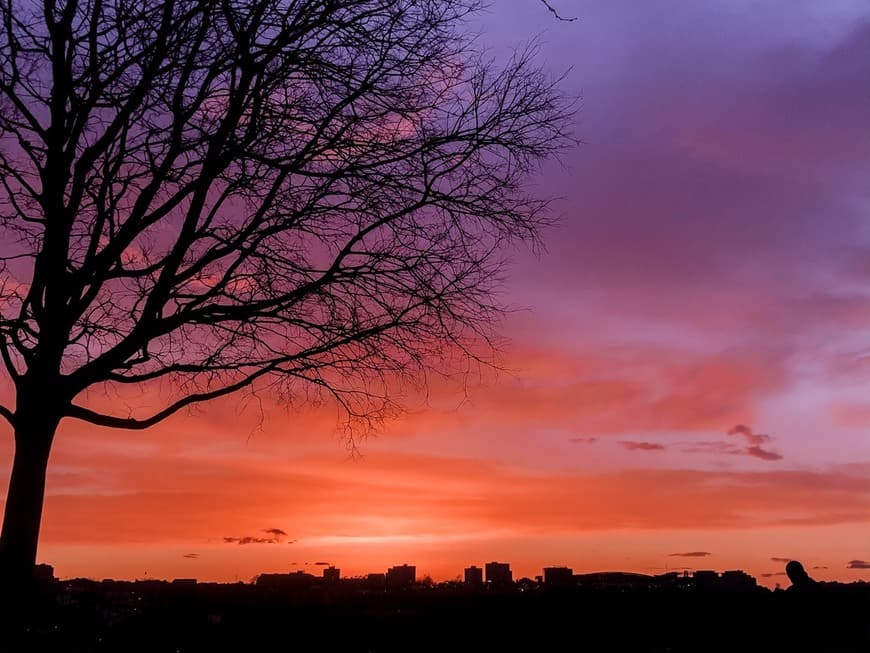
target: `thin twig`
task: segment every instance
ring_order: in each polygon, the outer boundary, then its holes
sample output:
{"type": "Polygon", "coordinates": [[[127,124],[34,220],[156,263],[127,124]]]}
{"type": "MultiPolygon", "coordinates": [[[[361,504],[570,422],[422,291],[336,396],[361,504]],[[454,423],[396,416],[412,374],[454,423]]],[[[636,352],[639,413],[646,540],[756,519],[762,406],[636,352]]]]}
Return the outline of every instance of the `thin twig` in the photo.
{"type": "Polygon", "coordinates": [[[545,6],[558,20],[566,22],[573,22],[579,19],[576,17],[567,18],[560,15],[554,7],[546,0],[540,0],[545,6]]]}

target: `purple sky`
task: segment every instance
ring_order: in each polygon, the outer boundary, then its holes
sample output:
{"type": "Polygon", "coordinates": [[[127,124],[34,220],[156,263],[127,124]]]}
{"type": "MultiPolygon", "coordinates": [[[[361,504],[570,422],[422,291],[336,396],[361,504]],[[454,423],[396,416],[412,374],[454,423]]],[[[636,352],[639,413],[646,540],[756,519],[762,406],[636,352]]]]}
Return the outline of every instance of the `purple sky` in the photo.
{"type": "Polygon", "coordinates": [[[655,367],[660,358],[730,361],[745,374],[746,395],[733,407],[774,435],[790,462],[810,465],[870,459],[870,396],[866,361],[870,315],[870,185],[870,6],[860,2],[561,2],[553,5],[578,21],[559,24],[531,1],[496,2],[483,20],[482,41],[501,47],[539,33],[542,57],[554,72],[570,67],[566,87],[582,96],[575,131],[584,144],[543,176],[542,187],[561,196],[562,225],[548,235],[546,256],[517,265],[510,299],[533,310],[512,322],[516,339],[528,346],[545,323],[548,337],[541,347],[585,356],[592,350],[606,359],[599,377],[628,375],[655,367]]]}

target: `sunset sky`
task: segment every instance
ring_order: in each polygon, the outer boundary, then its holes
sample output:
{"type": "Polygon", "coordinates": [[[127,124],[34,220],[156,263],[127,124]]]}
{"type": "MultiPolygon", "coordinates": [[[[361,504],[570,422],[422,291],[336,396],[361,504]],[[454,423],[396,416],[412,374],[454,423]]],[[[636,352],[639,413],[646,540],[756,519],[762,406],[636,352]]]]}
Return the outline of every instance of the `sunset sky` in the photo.
{"type": "MultiPolygon", "coordinates": [[[[561,222],[545,233],[545,252],[516,251],[505,279],[503,301],[516,308],[502,324],[504,372],[472,379],[465,398],[457,385],[436,382],[427,401],[410,394],[407,414],[358,444],[359,456],[350,456],[336,429],[336,410],[227,398],[142,433],[113,431],[66,420],[52,453],[39,554],[62,577],[249,579],[258,573],[303,569],[319,574],[320,563],[336,564],[348,576],[407,562],[436,579],[454,579],[467,564],[510,561],[515,577],[540,575],[542,566],[569,565],[577,572],[611,570],[657,573],[683,568],[744,569],[769,586],[784,579],[784,561],[797,557],[817,579],[870,580],[870,7],[862,0],[555,1],[553,5],[576,22],[557,22],[537,0],[496,0],[475,26],[496,58],[538,35],[541,60],[554,75],[569,69],[562,87],[581,98],[574,133],[583,142],[533,181],[542,194],[561,197],[553,206],[561,222]]],[[[4,485],[12,455],[11,432],[3,421],[0,455],[4,485]]]]}

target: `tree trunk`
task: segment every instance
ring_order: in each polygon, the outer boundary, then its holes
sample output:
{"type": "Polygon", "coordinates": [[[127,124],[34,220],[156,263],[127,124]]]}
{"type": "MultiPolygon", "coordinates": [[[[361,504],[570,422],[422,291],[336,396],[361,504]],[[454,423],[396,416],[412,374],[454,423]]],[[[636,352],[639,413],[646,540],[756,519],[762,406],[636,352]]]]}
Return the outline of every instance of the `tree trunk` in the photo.
{"type": "Polygon", "coordinates": [[[35,564],[45,489],[46,471],[52,441],[60,418],[34,408],[28,411],[20,411],[16,414],[15,437],[15,451],[5,507],[5,511],[0,538],[0,581],[6,588],[27,585],[32,581],[35,564]]]}

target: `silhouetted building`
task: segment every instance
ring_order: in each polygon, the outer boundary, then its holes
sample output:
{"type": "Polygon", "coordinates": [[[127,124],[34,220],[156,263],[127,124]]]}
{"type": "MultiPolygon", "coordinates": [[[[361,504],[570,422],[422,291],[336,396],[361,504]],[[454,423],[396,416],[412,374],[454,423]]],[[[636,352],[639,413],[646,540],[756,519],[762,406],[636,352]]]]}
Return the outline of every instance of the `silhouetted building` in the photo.
{"type": "Polygon", "coordinates": [[[257,577],[256,584],[257,587],[276,590],[300,590],[310,588],[316,579],[313,575],[298,570],[297,572],[284,574],[272,573],[261,574],[257,577]]]}
{"type": "Polygon", "coordinates": [[[330,566],[323,569],[323,578],[325,582],[332,583],[338,582],[340,579],[340,569],[333,566],[330,566]]]}
{"type": "Polygon", "coordinates": [[[464,569],[464,581],[467,586],[481,586],[483,583],[483,569],[475,566],[471,566],[464,569]]]}
{"type": "MultiPolygon", "coordinates": [[[[165,589],[168,585],[168,582],[164,580],[154,579],[138,579],[134,581],[134,587],[136,591],[143,593],[158,593],[165,589]]],[[[114,583],[118,581],[110,581],[114,583]]]]}
{"type": "Polygon", "coordinates": [[[416,567],[410,565],[404,564],[402,565],[389,568],[386,574],[386,583],[387,587],[393,588],[410,586],[414,584],[416,580],[416,567]]]}
{"type": "Polygon", "coordinates": [[[490,562],[485,564],[485,571],[486,583],[491,586],[498,587],[510,586],[513,582],[512,574],[509,563],[490,562]]]}
{"type": "Polygon", "coordinates": [[[382,573],[370,573],[365,578],[365,588],[373,590],[383,590],[386,585],[386,575],[382,573]]]}
{"type": "Polygon", "coordinates": [[[755,578],[741,570],[728,570],[721,573],[721,584],[724,588],[736,590],[751,589],[758,585],[755,578]]]}
{"type": "Polygon", "coordinates": [[[574,576],[574,582],[580,586],[586,588],[610,588],[629,589],[649,587],[653,581],[653,577],[648,575],[630,572],[594,572],[596,573],[578,574],[574,576]]]}
{"type": "Polygon", "coordinates": [[[718,585],[720,580],[719,575],[716,571],[710,570],[698,570],[693,573],[693,580],[696,588],[701,588],[705,589],[714,587],[718,585]]]}
{"type": "Polygon", "coordinates": [[[520,578],[516,581],[515,586],[521,591],[530,591],[537,590],[541,585],[542,581],[540,576],[537,576],[534,580],[527,577],[520,578]]]}
{"type": "Polygon", "coordinates": [[[571,586],[574,582],[573,569],[566,567],[549,567],[543,569],[543,576],[544,584],[550,586],[559,586],[564,587],[571,586]]]}
{"type": "Polygon", "coordinates": [[[685,586],[685,578],[688,576],[676,571],[673,571],[653,576],[652,583],[653,585],[659,588],[676,588],[685,586]]]}
{"type": "Polygon", "coordinates": [[[602,571],[589,574],[576,574],[573,579],[579,586],[589,588],[614,589],[622,589],[624,590],[648,587],[653,583],[653,577],[646,574],[639,574],[628,571],[602,571]]]}
{"type": "Polygon", "coordinates": [[[50,583],[56,580],[54,576],[54,569],[52,565],[42,563],[35,565],[34,571],[34,579],[40,583],[50,583]]]}

